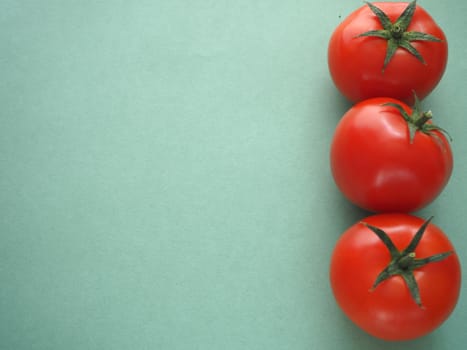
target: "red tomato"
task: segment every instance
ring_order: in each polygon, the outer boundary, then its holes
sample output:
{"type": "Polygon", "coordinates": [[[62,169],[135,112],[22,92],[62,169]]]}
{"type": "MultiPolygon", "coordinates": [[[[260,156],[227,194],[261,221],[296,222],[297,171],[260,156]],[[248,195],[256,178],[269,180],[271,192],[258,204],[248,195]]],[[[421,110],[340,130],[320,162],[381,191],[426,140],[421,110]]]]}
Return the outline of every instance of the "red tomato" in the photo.
{"type": "Polygon", "coordinates": [[[448,47],[445,35],[442,30],[425,10],[413,2],[409,3],[384,2],[365,5],[349,15],[335,30],[330,38],[328,50],[328,65],[333,80],[339,91],[351,101],[357,102],[368,98],[386,96],[395,98],[408,103],[413,103],[413,89],[421,100],[426,97],[436,86],[444,73],[447,61],[448,47]],[[387,15],[380,20],[371,7],[375,6],[387,15]],[[413,12],[404,10],[409,6],[413,6],[413,12]]]}
{"type": "Polygon", "coordinates": [[[430,114],[420,112],[418,102],[413,110],[402,102],[389,98],[373,98],[361,102],[350,108],[338,123],[331,145],[330,156],[331,170],[336,184],[345,197],[358,206],[373,212],[411,212],[422,208],[432,202],[440,193],[448,182],[452,172],[453,158],[449,142],[443,133],[429,121],[430,114]],[[417,128],[416,123],[422,124],[417,128]],[[402,111],[398,110],[397,104],[402,111]]]}
{"type": "Polygon", "coordinates": [[[338,240],[332,255],[330,267],[330,282],[336,301],[344,313],[358,326],[373,336],[387,340],[406,340],[420,337],[432,331],[443,323],[454,309],[460,293],[461,277],[461,268],[458,258],[450,241],[440,228],[417,217],[405,214],[379,214],[368,217],[361,222],[353,225],[338,240]],[[373,229],[382,229],[391,242],[387,242],[388,247],[373,229]],[[418,237],[414,239],[417,231],[418,237]]]}

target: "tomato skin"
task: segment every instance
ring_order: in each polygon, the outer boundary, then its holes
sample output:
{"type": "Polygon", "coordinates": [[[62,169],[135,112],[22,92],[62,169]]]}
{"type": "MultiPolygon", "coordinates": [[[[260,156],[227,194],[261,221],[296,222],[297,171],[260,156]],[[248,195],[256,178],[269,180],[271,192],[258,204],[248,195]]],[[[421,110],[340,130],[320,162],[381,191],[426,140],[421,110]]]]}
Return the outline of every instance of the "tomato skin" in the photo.
{"type": "Polygon", "coordinates": [[[412,113],[411,108],[400,101],[389,98],[374,98],[360,102],[349,109],[340,120],[336,128],[331,145],[330,154],[331,171],[337,186],[347,199],[358,206],[372,212],[411,212],[421,209],[433,201],[441,192],[449,181],[453,168],[453,158],[451,148],[447,139],[440,131],[433,131],[434,136],[417,131],[411,144],[410,141],[408,125],[397,109],[390,106],[383,106],[384,103],[391,102],[400,104],[408,114],[412,113]]]}
{"type": "MultiPolygon", "coordinates": [[[[446,67],[448,56],[448,46],[445,34],[428,13],[421,7],[417,5],[413,18],[407,30],[428,33],[442,40],[442,42],[412,41],[412,45],[419,51],[427,64],[422,63],[414,56],[404,49],[398,48],[394,56],[387,66],[384,72],[382,70],[388,41],[375,37],[355,37],[369,30],[383,29],[375,14],[365,5],[349,15],[335,30],[330,39],[328,49],[328,64],[331,76],[338,90],[348,99],[354,103],[368,98],[386,96],[395,98],[411,104],[413,100],[413,91],[415,91],[420,100],[424,98],[437,86],[443,75],[446,67]]],[[[397,19],[408,3],[378,2],[375,5],[384,11],[393,22],[397,19]]]]}
{"type": "MultiPolygon", "coordinates": [[[[461,279],[461,268],[457,255],[452,254],[442,261],[430,263],[418,269],[414,273],[420,292],[423,307],[418,306],[413,300],[403,279],[399,276],[393,276],[379,285],[375,289],[371,289],[378,275],[390,262],[390,255],[388,249],[376,235],[360,222],[347,229],[339,239],[332,254],[330,268],[330,282],[336,301],[344,313],[358,326],[373,336],[386,340],[408,340],[424,336],[438,327],[446,320],[455,308],[460,293],[461,279]]],[[[391,213],[369,216],[362,221],[382,229],[389,235],[398,249],[403,251],[424,221],[412,215],[391,213]]],[[[422,258],[448,251],[454,251],[452,244],[440,228],[430,223],[415,251],[417,257],[422,258]]]]}

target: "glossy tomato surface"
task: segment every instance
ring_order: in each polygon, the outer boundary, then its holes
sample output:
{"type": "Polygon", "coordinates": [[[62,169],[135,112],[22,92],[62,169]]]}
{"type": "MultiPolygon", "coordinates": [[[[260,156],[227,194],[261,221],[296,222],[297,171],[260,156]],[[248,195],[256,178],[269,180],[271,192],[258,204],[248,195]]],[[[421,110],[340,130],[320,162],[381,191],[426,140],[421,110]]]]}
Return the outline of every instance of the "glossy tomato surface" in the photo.
{"type": "MultiPolygon", "coordinates": [[[[387,340],[407,340],[423,336],[440,326],[451,314],[458,300],[461,282],[461,267],[453,246],[441,229],[433,224],[429,224],[415,251],[416,258],[423,258],[444,252],[453,251],[451,255],[441,261],[429,263],[413,272],[418,286],[423,306],[417,305],[409,292],[407,285],[401,276],[392,276],[373,289],[372,287],[378,275],[389,263],[391,258],[388,249],[376,235],[360,221],[347,229],[339,239],[332,254],[330,269],[330,282],[336,301],[344,313],[358,326],[375,337],[387,340]]],[[[366,218],[361,221],[377,227],[385,231],[399,250],[404,250],[425,220],[406,214],[378,214],[366,218]]]]}
{"type": "MultiPolygon", "coordinates": [[[[448,48],[446,37],[443,31],[423,8],[417,5],[414,14],[407,31],[417,31],[432,35],[442,40],[441,42],[419,41],[411,42],[425,60],[425,64],[419,60],[405,49],[398,48],[383,73],[383,68],[387,47],[387,40],[377,37],[357,37],[362,33],[372,30],[382,29],[381,23],[368,6],[364,5],[348,16],[334,31],[330,39],[328,49],[328,65],[333,80],[339,91],[351,101],[356,102],[373,97],[389,96],[409,103],[413,103],[413,89],[421,100],[426,97],[438,84],[444,73],[447,62],[448,48]]],[[[384,11],[392,22],[398,18],[407,6],[405,2],[377,2],[373,4],[384,11]]]]}
{"type": "Polygon", "coordinates": [[[453,168],[453,157],[449,142],[442,132],[437,131],[427,134],[417,131],[412,142],[410,140],[408,124],[397,109],[383,104],[388,103],[398,103],[409,113],[413,110],[403,102],[388,98],[374,98],[357,103],[347,111],[337,125],[331,144],[330,157],[331,171],[337,186],[348,200],[360,207],[373,212],[412,212],[428,205],[439,195],[448,182],[453,168]]]}

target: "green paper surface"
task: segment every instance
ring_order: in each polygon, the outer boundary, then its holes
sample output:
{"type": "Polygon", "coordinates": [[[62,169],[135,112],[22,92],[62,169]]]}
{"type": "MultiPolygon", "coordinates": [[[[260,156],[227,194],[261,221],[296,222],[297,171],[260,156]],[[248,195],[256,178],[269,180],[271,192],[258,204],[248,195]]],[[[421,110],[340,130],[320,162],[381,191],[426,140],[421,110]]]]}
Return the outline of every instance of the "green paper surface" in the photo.
{"type": "MultiPolygon", "coordinates": [[[[328,281],[329,258],[337,238],[349,226],[368,215],[347,202],[334,186],[329,167],[329,146],[336,123],[350,105],[337,92],[328,73],[326,56],[329,36],[342,19],[363,3],[356,1],[124,1],[0,1],[0,350],[240,349],[461,349],[467,341],[467,303],[463,286],[457,309],[443,326],[425,338],[406,343],[386,343],[366,335],[346,319],[335,304],[328,281]]],[[[435,121],[452,134],[455,168],[450,182],[437,200],[415,215],[423,217],[435,216],[434,223],[444,229],[454,244],[461,262],[467,261],[466,214],[467,139],[464,135],[467,75],[464,15],[467,2],[426,0],[418,2],[441,24],[449,41],[449,63],[440,85],[421,105],[433,111],[435,121]]]]}

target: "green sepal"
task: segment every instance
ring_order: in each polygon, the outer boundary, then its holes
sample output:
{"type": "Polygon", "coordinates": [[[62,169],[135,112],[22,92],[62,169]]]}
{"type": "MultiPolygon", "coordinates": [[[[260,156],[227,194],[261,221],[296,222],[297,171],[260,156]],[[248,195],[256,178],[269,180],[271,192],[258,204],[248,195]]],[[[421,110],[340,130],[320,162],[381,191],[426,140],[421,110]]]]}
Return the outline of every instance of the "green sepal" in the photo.
{"type": "Polygon", "coordinates": [[[413,300],[419,307],[423,308],[422,302],[418,285],[414,275],[414,271],[428,264],[441,261],[454,253],[451,251],[435,254],[421,259],[416,258],[415,250],[420,242],[427,228],[433,217],[431,217],[423,223],[409,243],[406,248],[401,251],[397,249],[388,234],[384,230],[361,221],[361,223],[375,233],[379,237],[390,253],[391,259],[388,265],[379,273],[369,291],[374,291],[381,283],[396,275],[401,276],[405,282],[413,300]]]}
{"type": "Polygon", "coordinates": [[[432,119],[433,116],[431,111],[422,111],[420,101],[414,91],[414,105],[412,109],[412,114],[410,115],[405,111],[401,104],[393,102],[388,102],[381,105],[387,106],[396,108],[407,123],[409,132],[409,141],[411,145],[415,137],[416,132],[418,131],[433,137],[440,137],[433,131],[438,131],[442,133],[452,142],[452,139],[448,132],[444,129],[432,123],[427,122],[432,119]]]}
{"type": "Polygon", "coordinates": [[[416,0],[412,0],[407,6],[394,23],[392,23],[388,16],[381,9],[367,1],[365,2],[378,19],[383,29],[377,30],[371,30],[360,34],[356,37],[378,37],[387,40],[387,48],[382,70],[383,74],[398,48],[402,48],[406,50],[420,61],[421,63],[426,64],[425,60],[415,47],[410,43],[413,41],[421,41],[442,42],[442,40],[430,34],[414,31],[407,31],[416,9],[416,0]]]}

